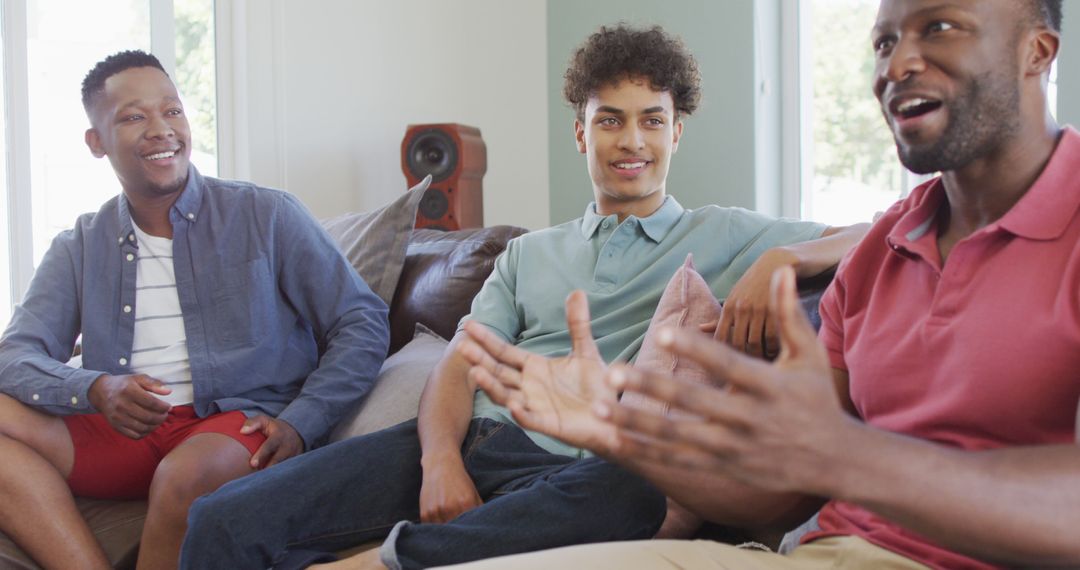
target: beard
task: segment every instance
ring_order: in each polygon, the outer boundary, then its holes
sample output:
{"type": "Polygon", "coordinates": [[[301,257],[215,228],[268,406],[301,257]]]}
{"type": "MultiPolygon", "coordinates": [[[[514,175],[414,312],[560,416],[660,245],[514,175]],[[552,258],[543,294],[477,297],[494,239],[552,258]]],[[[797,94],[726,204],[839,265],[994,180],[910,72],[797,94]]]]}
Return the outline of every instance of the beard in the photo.
{"type": "Polygon", "coordinates": [[[920,146],[906,146],[895,136],[900,161],[909,170],[918,174],[929,174],[956,170],[990,154],[1015,135],[1020,130],[1020,88],[1016,80],[1018,69],[1010,69],[988,72],[971,78],[960,95],[944,103],[949,112],[949,119],[944,131],[935,142],[920,146]]]}

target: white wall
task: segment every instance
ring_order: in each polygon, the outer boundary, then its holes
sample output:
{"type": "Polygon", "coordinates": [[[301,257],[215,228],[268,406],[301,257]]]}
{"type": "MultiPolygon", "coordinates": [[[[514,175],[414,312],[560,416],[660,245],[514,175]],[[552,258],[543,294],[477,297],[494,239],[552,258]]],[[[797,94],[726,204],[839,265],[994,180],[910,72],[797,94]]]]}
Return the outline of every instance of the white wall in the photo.
{"type": "Polygon", "coordinates": [[[235,175],[294,192],[319,217],[377,208],[398,196],[406,187],[400,164],[400,144],[408,123],[460,122],[480,128],[488,153],[488,170],[484,180],[485,224],[513,224],[535,229],[549,225],[545,0],[458,0],[452,3],[436,0],[233,0],[232,43],[238,63],[245,62],[247,71],[235,80],[233,101],[239,111],[237,149],[235,175]]]}

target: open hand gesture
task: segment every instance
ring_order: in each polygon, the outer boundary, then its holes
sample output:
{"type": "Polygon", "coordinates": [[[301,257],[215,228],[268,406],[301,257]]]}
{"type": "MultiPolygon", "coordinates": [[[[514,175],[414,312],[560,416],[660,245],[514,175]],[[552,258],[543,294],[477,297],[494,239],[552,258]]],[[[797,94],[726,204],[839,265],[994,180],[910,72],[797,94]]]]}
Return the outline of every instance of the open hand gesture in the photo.
{"type": "Polygon", "coordinates": [[[505,342],[482,325],[474,322],[466,323],[467,340],[459,345],[458,351],[473,365],[469,376],[497,403],[506,406],[522,427],[550,435],[572,445],[603,453],[615,442],[615,426],[595,416],[595,407],[602,404],[611,405],[617,401],[617,390],[603,380],[606,368],[592,337],[586,295],[581,291],[575,291],[567,298],[566,309],[572,348],[568,356],[557,358],[549,358],[533,354],[505,342]]]}

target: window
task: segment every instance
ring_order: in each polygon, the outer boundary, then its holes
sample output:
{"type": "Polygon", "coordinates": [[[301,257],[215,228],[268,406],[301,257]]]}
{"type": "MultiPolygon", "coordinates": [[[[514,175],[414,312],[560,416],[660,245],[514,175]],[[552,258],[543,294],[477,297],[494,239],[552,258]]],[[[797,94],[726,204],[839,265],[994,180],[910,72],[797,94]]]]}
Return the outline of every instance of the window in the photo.
{"type": "Polygon", "coordinates": [[[25,157],[9,157],[7,167],[18,173],[26,171],[23,182],[12,187],[17,203],[28,203],[17,212],[2,211],[2,234],[11,246],[4,251],[12,257],[0,257],[0,319],[6,324],[11,303],[21,298],[31,274],[57,233],[72,226],[79,214],[98,211],[100,205],[119,192],[119,186],[107,159],[93,159],[83,141],[88,122],[80,100],[81,81],[89,69],[106,55],[130,48],[154,52],[177,84],[192,126],[192,160],[203,174],[217,175],[216,80],[214,33],[214,0],[3,0],[5,16],[16,16],[6,21],[4,46],[10,48],[3,53],[4,69],[22,70],[26,77],[4,76],[4,95],[12,93],[11,86],[24,85],[23,97],[10,98],[9,117],[26,116],[25,135],[11,129],[3,131],[11,138],[4,141],[9,149],[19,145],[30,150],[25,157]]]}
{"type": "Polygon", "coordinates": [[[809,35],[802,43],[800,67],[810,77],[809,86],[804,88],[802,117],[811,131],[802,149],[802,159],[806,164],[801,185],[801,217],[833,225],[844,225],[872,220],[875,213],[886,209],[917,183],[900,164],[891,134],[884,121],[878,103],[872,94],[874,55],[870,47],[870,31],[875,22],[878,6],[878,0],[802,0],[801,7],[805,21],[802,27],[809,35]]]}

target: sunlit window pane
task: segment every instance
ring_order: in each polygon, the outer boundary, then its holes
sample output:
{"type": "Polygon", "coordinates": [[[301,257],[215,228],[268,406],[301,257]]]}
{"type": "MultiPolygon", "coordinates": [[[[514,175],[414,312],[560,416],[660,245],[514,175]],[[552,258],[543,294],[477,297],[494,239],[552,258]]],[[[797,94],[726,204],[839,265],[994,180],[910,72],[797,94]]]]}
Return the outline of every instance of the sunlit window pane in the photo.
{"type": "Polygon", "coordinates": [[[874,59],[870,44],[870,32],[876,18],[878,0],[802,0],[810,10],[811,49],[812,59],[802,61],[812,69],[812,125],[813,147],[805,157],[812,157],[813,179],[803,183],[803,217],[833,225],[842,225],[871,220],[876,212],[885,210],[901,196],[904,182],[903,169],[898,160],[892,137],[871,90],[874,59]]]}
{"type": "Polygon", "coordinates": [[[31,176],[35,267],[57,233],[72,226],[78,215],[98,210],[103,202],[120,192],[120,187],[107,159],[93,159],[84,142],[84,133],[89,124],[80,99],[81,80],[95,63],[111,53],[127,49],[150,50],[149,4],[147,0],[28,0],[28,27],[29,113],[31,136],[31,176]]]}
{"type": "Polygon", "coordinates": [[[174,0],[177,69],[175,79],[183,100],[192,131],[192,161],[203,175],[217,176],[216,79],[214,29],[214,0],[174,0]]]}
{"type": "MultiPolygon", "coordinates": [[[[9,251],[10,244],[9,239],[11,229],[8,216],[7,155],[6,136],[2,136],[7,133],[6,108],[5,96],[6,91],[4,74],[0,72],[0,328],[5,328],[10,318],[12,301],[11,296],[11,269],[9,251]]],[[[0,61],[3,61],[4,54],[2,36],[0,35],[0,61]]],[[[0,10],[0,34],[3,29],[3,16],[0,10]]]]}

